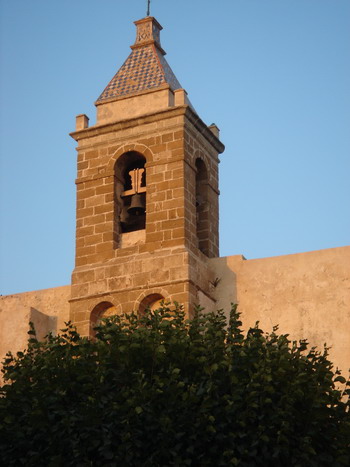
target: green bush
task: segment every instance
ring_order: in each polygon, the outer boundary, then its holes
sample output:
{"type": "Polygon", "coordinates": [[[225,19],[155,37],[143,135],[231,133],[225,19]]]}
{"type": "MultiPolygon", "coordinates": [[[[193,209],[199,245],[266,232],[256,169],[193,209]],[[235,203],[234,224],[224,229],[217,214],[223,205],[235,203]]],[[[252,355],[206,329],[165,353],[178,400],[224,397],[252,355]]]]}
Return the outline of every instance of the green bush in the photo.
{"type": "Polygon", "coordinates": [[[338,372],[333,373],[326,349],[321,353],[309,348],[305,341],[291,343],[286,335],[278,335],[276,330],[266,335],[257,325],[244,336],[236,307],[232,308],[228,323],[223,312],[203,314],[199,310],[192,321],[187,321],[179,306],[172,310],[166,306],[137,318],[135,314],[111,317],[96,328],[96,339],[81,338],[70,324],[58,337],[49,336],[45,342],[39,342],[32,330],[28,350],[6,358],[4,369],[5,384],[0,390],[0,453],[2,465],[11,466],[230,466],[350,466],[349,445],[350,431],[348,389],[342,392],[335,388],[336,384],[350,386],[338,372]]]}

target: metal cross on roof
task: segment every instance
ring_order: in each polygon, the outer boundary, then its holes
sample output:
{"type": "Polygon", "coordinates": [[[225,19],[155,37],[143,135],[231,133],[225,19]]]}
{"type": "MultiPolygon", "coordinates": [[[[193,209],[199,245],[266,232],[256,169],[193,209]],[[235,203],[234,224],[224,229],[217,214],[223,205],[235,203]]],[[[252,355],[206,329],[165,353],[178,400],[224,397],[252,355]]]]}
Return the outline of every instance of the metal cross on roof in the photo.
{"type": "Polygon", "coordinates": [[[150,16],[150,0],[147,0],[147,16],[150,16]]]}

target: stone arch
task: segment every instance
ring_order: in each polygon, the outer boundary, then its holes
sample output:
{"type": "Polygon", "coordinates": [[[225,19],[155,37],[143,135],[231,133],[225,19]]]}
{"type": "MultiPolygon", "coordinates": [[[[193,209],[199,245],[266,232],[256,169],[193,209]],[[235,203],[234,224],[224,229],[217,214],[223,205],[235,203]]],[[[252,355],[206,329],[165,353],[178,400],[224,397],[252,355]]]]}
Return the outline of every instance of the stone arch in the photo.
{"type": "MultiPolygon", "coordinates": [[[[107,171],[114,175],[114,243],[116,247],[122,246],[122,239],[121,234],[145,230],[146,222],[146,206],[147,202],[146,189],[146,173],[147,163],[153,160],[153,153],[148,147],[142,144],[129,143],[121,146],[116,150],[108,162],[107,171]],[[137,205],[138,208],[131,209],[137,205]]],[[[139,241],[139,238],[128,238],[130,243],[139,241]]]]}
{"type": "Polygon", "coordinates": [[[115,203],[116,219],[119,220],[119,229],[121,233],[132,232],[145,229],[146,217],[146,168],[145,170],[146,159],[141,153],[134,151],[128,151],[120,156],[117,160],[114,167],[115,181],[115,192],[116,196],[115,203]]]}
{"type": "Polygon", "coordinates": [[[147,308],[154,309],[158,308],[162,300],[167,300],[171,301],[171,298],[168,293],[165,289],[157,288],[153,288],[155,289],[150,289],[141,293],[135,303],[134,309],[138,314],[142,314],[147,308]]]}
{"type": "Polygon", "coordinates": [[[197,159],[201,159],[204,162],[208,169],[208,171],[210,167],[209,158],[206,153],[202,150],[201,149],[197,149],[191,154],[190,163],[191,165],[194,170],[196,170],[195,167],[197,159]]]}
{"type": "Polygon", "coordinates": [[[202,149],[196,149],[191,155],[190,164],[195,173],[196,171],[196,162],[198,159],[202,160],[205,165],[207,170],[208,180],[208,186],[215,190],[216,190],[215,186],[215,182],[213,178],[214,167],[215,165],[213,162],[212,157],[202,149]]]}
{"type": "Polygon", "coordinates": [[[113,154],[109,160],[107,167],[107,173],[114,173],[114,168],[117,161],[122,155],[128,152],[136,152],[143,155],[146,160],[146,164],[152,162],[154,156],[152,151],[146,146],[142,144],[132,143],[128,143],[119,147],[113,154]]]}
{"type": "Polygon", "coordinates": [[[121,312],[121,308],[120,304],[116,306],[110,300],[106,300],[97,303],[93,308],[90,314],[90,319],[89,336],[94,338],[95,333],[94,329],[102,318],[112,316],[121,312]]]}

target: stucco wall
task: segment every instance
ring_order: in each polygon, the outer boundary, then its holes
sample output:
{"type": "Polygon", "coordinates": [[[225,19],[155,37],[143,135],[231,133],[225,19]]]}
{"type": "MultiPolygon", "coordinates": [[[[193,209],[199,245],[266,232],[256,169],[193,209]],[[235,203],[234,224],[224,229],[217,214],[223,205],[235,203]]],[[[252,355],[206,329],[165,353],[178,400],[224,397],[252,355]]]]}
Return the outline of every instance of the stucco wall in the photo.
{"type": "Polygon", "coordinates": [[[16,352],[26,348],[28,337],[29,321],[33,322],[39,338],[43,337],[50,331],[55,333],[60,329],[64,327],[64,322],[69,320],[69,312],[70,286],[64,286],[55,288],[41,290],[0,297],[0,361],[2,361],[8,351],[16,352]]]}
{"type": "MultiPolygon", "coordinates": [[[[246,330],[258,320],[265,331],[271,331],[273,326],[278,324],[280,333],[288,333],[291,339],[308,339],[310,343],[322,349],[324,342],[331,346],[330,357],[334,364],[346,372],[350,366],[350,247],[345,247],[262,259],[246,260],[241,256],[234,256],[210,259],[209,263],[214,279],[214,292],[216,300],[215,308],[229,310],[231,302],[238,303],[242,314],[243,326],[246,330]]],[[[69,320],[69,312],[70,286],[54,288],[0,297],[0,357],[1,361],[9,349],[13,352],[24,349],[27,344],[28,321],[34,322],[39,338],[51,331],[56,332],[64,326],[64,322],[69,320]]]]}
{"type": "Polygon", "coordinates": [[[238,303],[245,330],[260,320],[260,326],[266,331],[271,331],[273,326],[278,324],[280,333],[288,333],[292,340],[305,339],[322,350],[324,342],[331,346],[330,357],[333,362],[346,373],[350,365],[350,246],[284,256],[250,260],[246,260],[241,256],[222,257],[210,260],[211,265],[219,281],[215,291],[218,309],[223,308],[229,310],[231,302],[238,303]]]}

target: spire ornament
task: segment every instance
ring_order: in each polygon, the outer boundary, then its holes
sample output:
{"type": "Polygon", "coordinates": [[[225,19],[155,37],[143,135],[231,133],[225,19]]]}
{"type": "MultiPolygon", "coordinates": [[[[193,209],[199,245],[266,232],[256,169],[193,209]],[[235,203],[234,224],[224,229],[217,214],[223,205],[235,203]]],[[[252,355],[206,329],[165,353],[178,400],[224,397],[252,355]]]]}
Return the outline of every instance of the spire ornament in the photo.
{"type": "Polygon", "coordinates": [[[147,11],[146,16],[150,16],[150,0],[147,0],[147,11]]]}
{"type": "Polygon", "coordinates": [[[174,91],[182,88],[176,77],[164,57],[165,53],[161,46],[160,39],[160,34],[162,27],[153,16],[148,16],[134,22],[136,26],[136,34],[135,43],[131,46],[132,52],[96,101],[97,106],[109,100],[133,95],[137,93],[146,92],[168,86],[174,91]]]}

